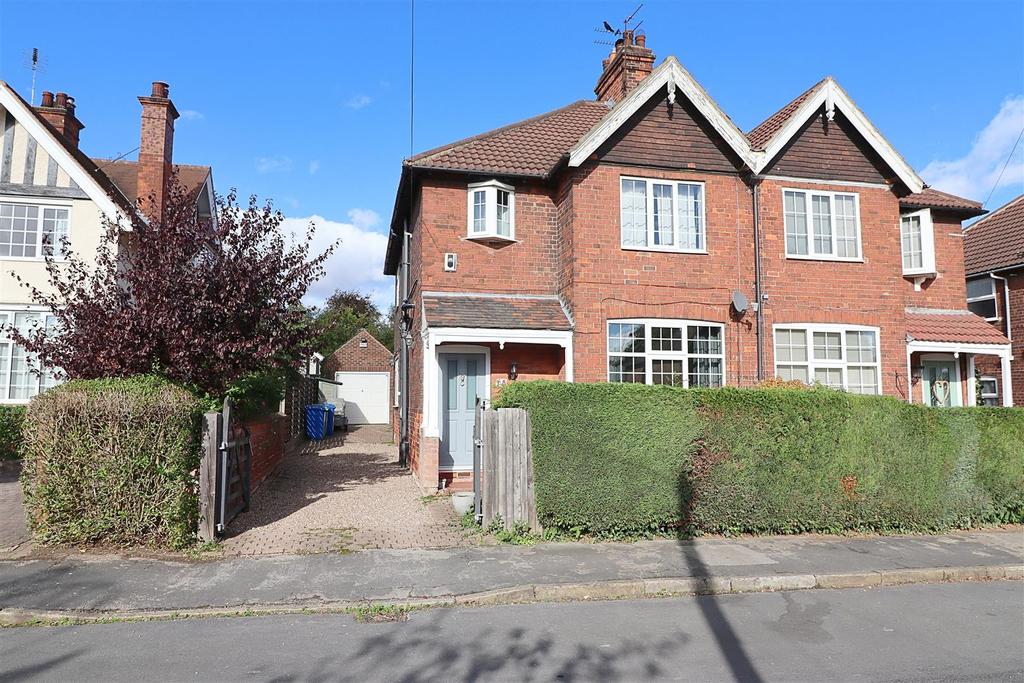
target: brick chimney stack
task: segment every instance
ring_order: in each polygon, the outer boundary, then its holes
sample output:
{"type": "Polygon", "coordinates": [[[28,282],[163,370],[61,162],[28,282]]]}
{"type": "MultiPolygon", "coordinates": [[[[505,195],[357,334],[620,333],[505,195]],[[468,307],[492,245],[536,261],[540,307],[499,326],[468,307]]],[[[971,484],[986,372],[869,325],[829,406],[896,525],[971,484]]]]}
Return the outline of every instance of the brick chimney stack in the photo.
{"type": "Polygon", "coordinates": [[[80,131],[85,127],[75,116],[75,99],[62,92],[58,92],[55,97],[52,92],[43,90],[41,104],[34,109],[76,148],[79,146],[80,131]]]}
{"type": "Polygon", "coordinates": [[[615,44],[613,50],[603,62],[603,71],[595,88],[598,101],[608,101],[619,102],[652,72],[655,54],[646,46],[646,35],[635,35],[633,30],[625,30],[615,44]]]}
{"type": "Polygon", "coordinates": [[[138,159],[138,194],[139,202],[146,214],[153,220],[158,220],[166,203],[171,171],[173,146],[174,122],[179,115],[175,107],[169,98],[169,87],[167,83],[156,81],[152,83],[151,96],[140,96],[138,101],[142,104],[141,135],[138,159]],[[155,201],[150,201],[151,195],[155,201]]]}

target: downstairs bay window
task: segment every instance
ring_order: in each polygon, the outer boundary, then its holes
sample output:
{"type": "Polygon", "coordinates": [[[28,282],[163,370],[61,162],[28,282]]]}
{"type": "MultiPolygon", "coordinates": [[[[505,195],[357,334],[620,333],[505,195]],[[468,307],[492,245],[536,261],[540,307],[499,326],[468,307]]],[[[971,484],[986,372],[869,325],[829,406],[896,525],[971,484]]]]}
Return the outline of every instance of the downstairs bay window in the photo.
{"type": "Polygon", "coordinates": [[[724,383],[724,329],[721,324],[697,321],[653,319],[608,320],[607,331],[608,365],[608,381],[692,387],[721,387],[724,383]]]}
{"type": "Polygon", "coordinates": [[[620,208],[621,248],[628,249],[700,253],[706,253],[705,201],[703,183],[621,177],[620,183],[620,208]]]}
{"type": "Polygon", "coordinates": [[[22,311],[0,310],[0,403],[15,403],[26,402],[30,399],[57,384],[52,371],[41,369],[37,360],[21,346],[15,343],[4,331],[5,325],[12,325],[23,334],[27,334],[42,325],[48,330],[53,328],[55,320],[51,314],[39,311],[22,311]]]}
{"type": "Polygon", "coordinates": [[[812,384],[817,383],[836,389],[862,394],[881,394],[880,376],[879,335],[877,328],[832,326],[828,325],[779,325],[774,329],[775,357],[775,375],[781,379],[812,384]]]}

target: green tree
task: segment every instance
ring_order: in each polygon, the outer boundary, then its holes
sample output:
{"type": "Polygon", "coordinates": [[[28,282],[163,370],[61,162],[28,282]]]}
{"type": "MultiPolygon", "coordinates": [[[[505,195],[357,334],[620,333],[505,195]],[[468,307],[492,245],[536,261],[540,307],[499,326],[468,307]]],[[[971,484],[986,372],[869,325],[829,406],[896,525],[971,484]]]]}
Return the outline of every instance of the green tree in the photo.
{"type": "Polygon", "coordinates": [[[322,308],[313,310],[313,315],[316,325],[321,331],[316,344],[317,350],[326,357],[354,336],[359,329],[364,328],[389,348],[393,349],[393,331],[391,323],[392,318],[391,314],[384,315],[368,295],[352,290],[338,290],[327,299],[322,308]]]}

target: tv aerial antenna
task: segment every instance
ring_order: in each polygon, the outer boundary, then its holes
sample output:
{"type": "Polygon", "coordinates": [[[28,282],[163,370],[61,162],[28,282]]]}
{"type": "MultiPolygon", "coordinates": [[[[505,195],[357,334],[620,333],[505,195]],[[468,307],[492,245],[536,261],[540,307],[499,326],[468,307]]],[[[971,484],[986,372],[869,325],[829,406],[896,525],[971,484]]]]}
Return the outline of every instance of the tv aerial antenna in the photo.
{"type": "Polygon", "coordinates": [[[38,48],[32,48],[25,52],[25,58],[26,66],[31,70],[31,86],[29,103],[35,105],[35,94],[37,73],[45,71],[45,61],[42,57],[38,48]]]}
{"type": "MultiPolygon", "coordinates": [[[[618,37],[622,36],[625,32],[630,31],[635,32],[643,24],[643,20],[636,21],[637,16],[644,5],[641,3],[630,15],[623,20],[621,29],[614,28],[608,21],[603,21],[601,27],[595,28],[595,32],[609,34],[618,37]]],[[[614,46],[616,41],[602,40],[594,40],[595,44],[614,46]]]]}

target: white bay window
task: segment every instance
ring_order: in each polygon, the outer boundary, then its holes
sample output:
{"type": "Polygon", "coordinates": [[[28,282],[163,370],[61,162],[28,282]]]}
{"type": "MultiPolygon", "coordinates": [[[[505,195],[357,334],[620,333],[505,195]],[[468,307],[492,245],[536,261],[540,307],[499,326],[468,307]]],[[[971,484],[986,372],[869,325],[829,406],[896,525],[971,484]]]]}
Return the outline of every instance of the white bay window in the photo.
{"type": "Polygon", "coordinates": [[[859,199],[857,194],[804,190],[783,190],[783,207],[786,257],[798,258],[857,261],[861,259],[859,208],[859,199]]]}
{"type": "Polygon", "coordinates": [[[14,403],[25,402],[57,383],[52,371],[42,369],[38,361],[23,347],[15,343],[5,331],[6,326],[12,326],[25,336],[41,326],[48,330],[52,330],[55,323],[54,315],[41,311],[22,311],[0,310],[0,403],[14,403]]]}
{"type": "Polygon", "coordinates": [[[721,324],[698,321],[650,319],[608,320],[607,336],[608,352],[608,381],[666,385],[686,387],[721,387],[724,383],[724,329],[721,324]]]}
{"type": "Polygon", "coordinates": [[[932,274],[936,272],[934,240],[934,233],[930,209],[925,209],[901,215],[900,220],[900,232],[903,272],[905,276],[919,276],[932,274]]]}
{"type": "Polygon", "coordinates": [[[705,203],[703,183],[622,177],[620,181],[620,212],[621,246],[626,249],[633,249],[698,253],[706,253],[705,203]]]}
{"type": "Polygon", "coordinates": [[[467,195],[467,236],[471,239],[493,239],[512,242],[515,238],[515,192],[513,187],[493,180],[485,182],[469,184],[467,195]]]}
{"type": "Polygon", "coordinates": [[[818,383],[833,388],[861,394],[877,394],[881,392],[880,379],[879,336],[877,328],[832,326],[828,325],[779,325],[774,330],[776,376],[784,380],[798,381],[810,384],[818,383]]]}

